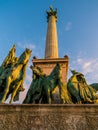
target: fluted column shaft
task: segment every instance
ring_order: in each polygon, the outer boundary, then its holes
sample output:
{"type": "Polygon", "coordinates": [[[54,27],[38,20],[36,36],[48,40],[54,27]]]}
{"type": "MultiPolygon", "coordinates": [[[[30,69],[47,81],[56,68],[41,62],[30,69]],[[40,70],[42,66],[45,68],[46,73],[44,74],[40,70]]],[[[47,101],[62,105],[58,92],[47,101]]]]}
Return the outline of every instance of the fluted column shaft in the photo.
{"type": "Polygon", "coordinates": [[[48,22],[48,26],[46,40],[45,56],[45,58],[58,58],[58,44],[57,31],[56,24],[56,20],[55,16],[51,15],[49,18],[48,22]]]}

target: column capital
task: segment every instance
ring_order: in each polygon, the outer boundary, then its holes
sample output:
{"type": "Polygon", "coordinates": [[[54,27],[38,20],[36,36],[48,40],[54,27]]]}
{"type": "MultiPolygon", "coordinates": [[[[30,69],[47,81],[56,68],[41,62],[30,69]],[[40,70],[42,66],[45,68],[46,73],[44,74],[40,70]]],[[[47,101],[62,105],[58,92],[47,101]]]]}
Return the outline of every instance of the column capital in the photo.
{"type": "Polygon", "coordinates": [[[57,7],[54,11],[53,8],[54,7],[50,6],[50,10],[48,11],[49,10],[46,11],[47,15],[47,23],[49,21],[49,17],[54,16],[56,19],[57,22],[57,7]]]}

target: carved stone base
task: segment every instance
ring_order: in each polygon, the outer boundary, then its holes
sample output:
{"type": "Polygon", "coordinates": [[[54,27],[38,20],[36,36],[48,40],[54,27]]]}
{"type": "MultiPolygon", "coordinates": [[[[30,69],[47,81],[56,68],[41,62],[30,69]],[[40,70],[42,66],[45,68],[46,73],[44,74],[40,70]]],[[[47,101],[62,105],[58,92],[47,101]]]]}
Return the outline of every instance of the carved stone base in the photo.
{"type": "Polygon", "coordinates": [[[53,105],[0,105],[0,130],[98,130],[98,105],[73,105],[65,105],[61,104],[57,105],[55,104],[51,104],[53,105]]]}

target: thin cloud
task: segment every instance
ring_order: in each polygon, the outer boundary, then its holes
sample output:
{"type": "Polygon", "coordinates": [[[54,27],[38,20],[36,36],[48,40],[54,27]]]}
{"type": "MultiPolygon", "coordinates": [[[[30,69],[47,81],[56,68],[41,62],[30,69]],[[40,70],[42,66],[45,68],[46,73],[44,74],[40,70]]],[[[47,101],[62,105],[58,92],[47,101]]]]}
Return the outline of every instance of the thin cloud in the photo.
{"type": "MultiPolygon", "coordinates": [[[[87,56],[83,57],[82,55],[78,57],[77,56],[75,62],[74,60],[72,61],[71,62],[70,68],[72,69],[76,69],[75,70],[80,72],[84,74],[89,84],[90,83],[98,82],[98,58],[94,58],[96,59],[85,57],[87,56]]],[[[70,78],[70,73],[69,76],[70,78]]]]}
{"type": "Polygon", "coordinates": [[[40,45],[36,45],[32,42],[27,41],[23,42],[18,42],[17,44],[18,48],[22,49],[23,50],[26,48],[28,48],[32,50],[32,52],[31,57],[35,56],[39,58],[42,58],[43,56],[44,51],[43,50],[42,48],[44,48],[40,45]]]}
{"type": "Polygon", "coordinates": [[[83,58],[80,60],[81,59],[77,59],[77,64],[80,65],[81,65],[82,70],[85,74],[95,71],[97,72],[98,70],[98,58],[94,59],[83,58]]]}
{"type": "Polygon", "coordinates": [[[72,27],[72,22],[68,21],[70,22],[66,22],[68,23],[65,25],[65,31],[70,31],[72,27]]]}
{"type": "Polygon", "coordinates": [[[36,48],[35,44],[28,42],[24,43],[26,42],[22,43],[24,42],[18,42],[17,45],[22,49],[28,48],[32,50],[36,48]]]}

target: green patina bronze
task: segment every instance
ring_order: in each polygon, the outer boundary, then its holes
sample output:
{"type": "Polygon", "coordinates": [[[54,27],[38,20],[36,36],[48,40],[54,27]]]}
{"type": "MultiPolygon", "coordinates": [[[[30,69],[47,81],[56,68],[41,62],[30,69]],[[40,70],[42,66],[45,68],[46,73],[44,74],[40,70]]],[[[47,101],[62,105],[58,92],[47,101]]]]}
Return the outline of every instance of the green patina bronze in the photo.
{"type": "Polygon", "coordinates": [[[25,80],[26,68],[31,54],[31,50],[27,49],[25,50],[19,58],[15,57],[15,53],[16,47],[15,44],[12,49],[10,51],[8,55],[3,62],[1,66],[0,81],[0,102],[3,103],[5,102],[9,95],[10,94],[11,94],[11,98],[10,103],[11,103],[16,100],[18,100],[19,96],[19,92],[24,90],[23,86],[24,78],[25,80]]]}
{"type": "Polygon", "coordinates": [[[53,99],[52,97],[52,93],[57,86],[60,87],[62,87],[63,83],[62,85],[61,78],[61,68],[60,64],[57,64],[49,76],[46,76],[43,72],[41,68],[36,66],[32,67],[31,65],[31,68],[33,72],[33,79],[29,89],[26,97],[23,103],[51,103],[53,99]]]}
{"type": "Polygon", "coordinates": [[[54,16],[56,19],[57,22],[57,9],[53,10],[53,8],[54,7],[50,6],[50,10],[45,12],[47,13],[47,21],[49,21],[49,17],[52,16],[54,16]]]}
{"type": "Polygon", "coordinates": [[[71,70],[72,74],[73,74],[69,80],[68,79],[68,83],[63,83],[62,80],[62,68],[60,64],[57,64],[49,76],[46,76],[43,72],[43,71],[40,67],[34,66],[29,67],[32,69],[33,73],[33,79],[27,94],[25,100],[22,102],[26,104],[37,103],[52,103],[53,99],[53,93],[54,89],[58,86],[59,90],[59,95],[62,102],[62,103],[67,104],[81,104],[94,103],[98,103],[98,96],[96,92],[98,92],[92,86],[88,85],[85,78],[83,74],[78,72],[74,70],[71,70]]]}
{"type": "Polygon", "coordinates": [[[2,73],[6,71],[5,70],[9,71],[7,70],[10,69],[12,66],[13,68],[13,66],[17,61],[18,58],[15,56],[16,48],[16,46],[15,43],[9,52],[7,56],[4,60],[0,67],[0,76],[1,78],[2,73]]]}
{"type": "MultiPolygon", "coordinates": [[[[54,100],[53,95],[55,92],[55,88],[57,88],[58,86],[59,92],[59,96],[61,100],[62,103],[67,104],[74,104],[72,103],[79,104],[91,104],[98,103],[98,93],[97,95],[98,87],[98,83],[93,83],[95,84],[88,85],[85,78],[83,74],[78,72],[74,70],[71,70],[72,74],[67,83],[63,83],[62,80],[62,68],[60,64],[56,64],[56,65],[53,70],[50,74],[49,76],[46,76],[41,68],[37,66],[30,66],[31,69],[33,73],[32,80],[30,87],[24,100],[23,103],[29,104],[34,103],[51,104],[54,100]]],[[[16,50],[16,45],[14,45],[9,52],[7,56],[4,60],[0,67],[0,101],[1,103],[5,103],[5,102],[8,97],[10,93],[11,95],[10,103],[12,103],[14,101],[19,100],[19,95],[20,91],[24,91],[23,84],[25,78],[27,65],[30,58],[31,52],[31,50],[27,49],[23,52],[19,58],[17,58],[15,54],[16,50]]]]}
{"type": "Polygon", "coordinates": [[[98,83],[94,83],[89,85],[92,86],[94,90],[96,90],[97,93],[98,89],[98,83]]]}
{"type": "Polygon", "coordinates": [[[31,104],[29,103],[39,103],[39,101],[42,95],[42,86],[41,88],[42,81],[45,77],[45,75],[40,67],[34,66],[30,66],[31,69],[33,74],[33,78],[32,76],[33,79],[31,83],[30,87],[27,93],[25,100],[24,99],[23,103],[31,104]]]}
{"type": "Polygon", "coordinates": [[[62,87],[60,87],[60,96],[63,104],[73,104],[73,102],[71,98],[71,96],[67,88],[67,83],[63,83],[62,87]]]}
{"type": "Polygon", "coordinates": [[[74,69],[73,71],[71,71],[73,75],[71,77],[68,81],[67,86],[68,91],[70,94],[71,98],[74,104],[75,103],[80,103],[84,104],[91,103],[97,103],[98,97],[97,93],[96,95],[96,91],[95,88],[94,90],[92,86],[88,85],[85,78],[83,74],[75,71],[74,69]]]}

